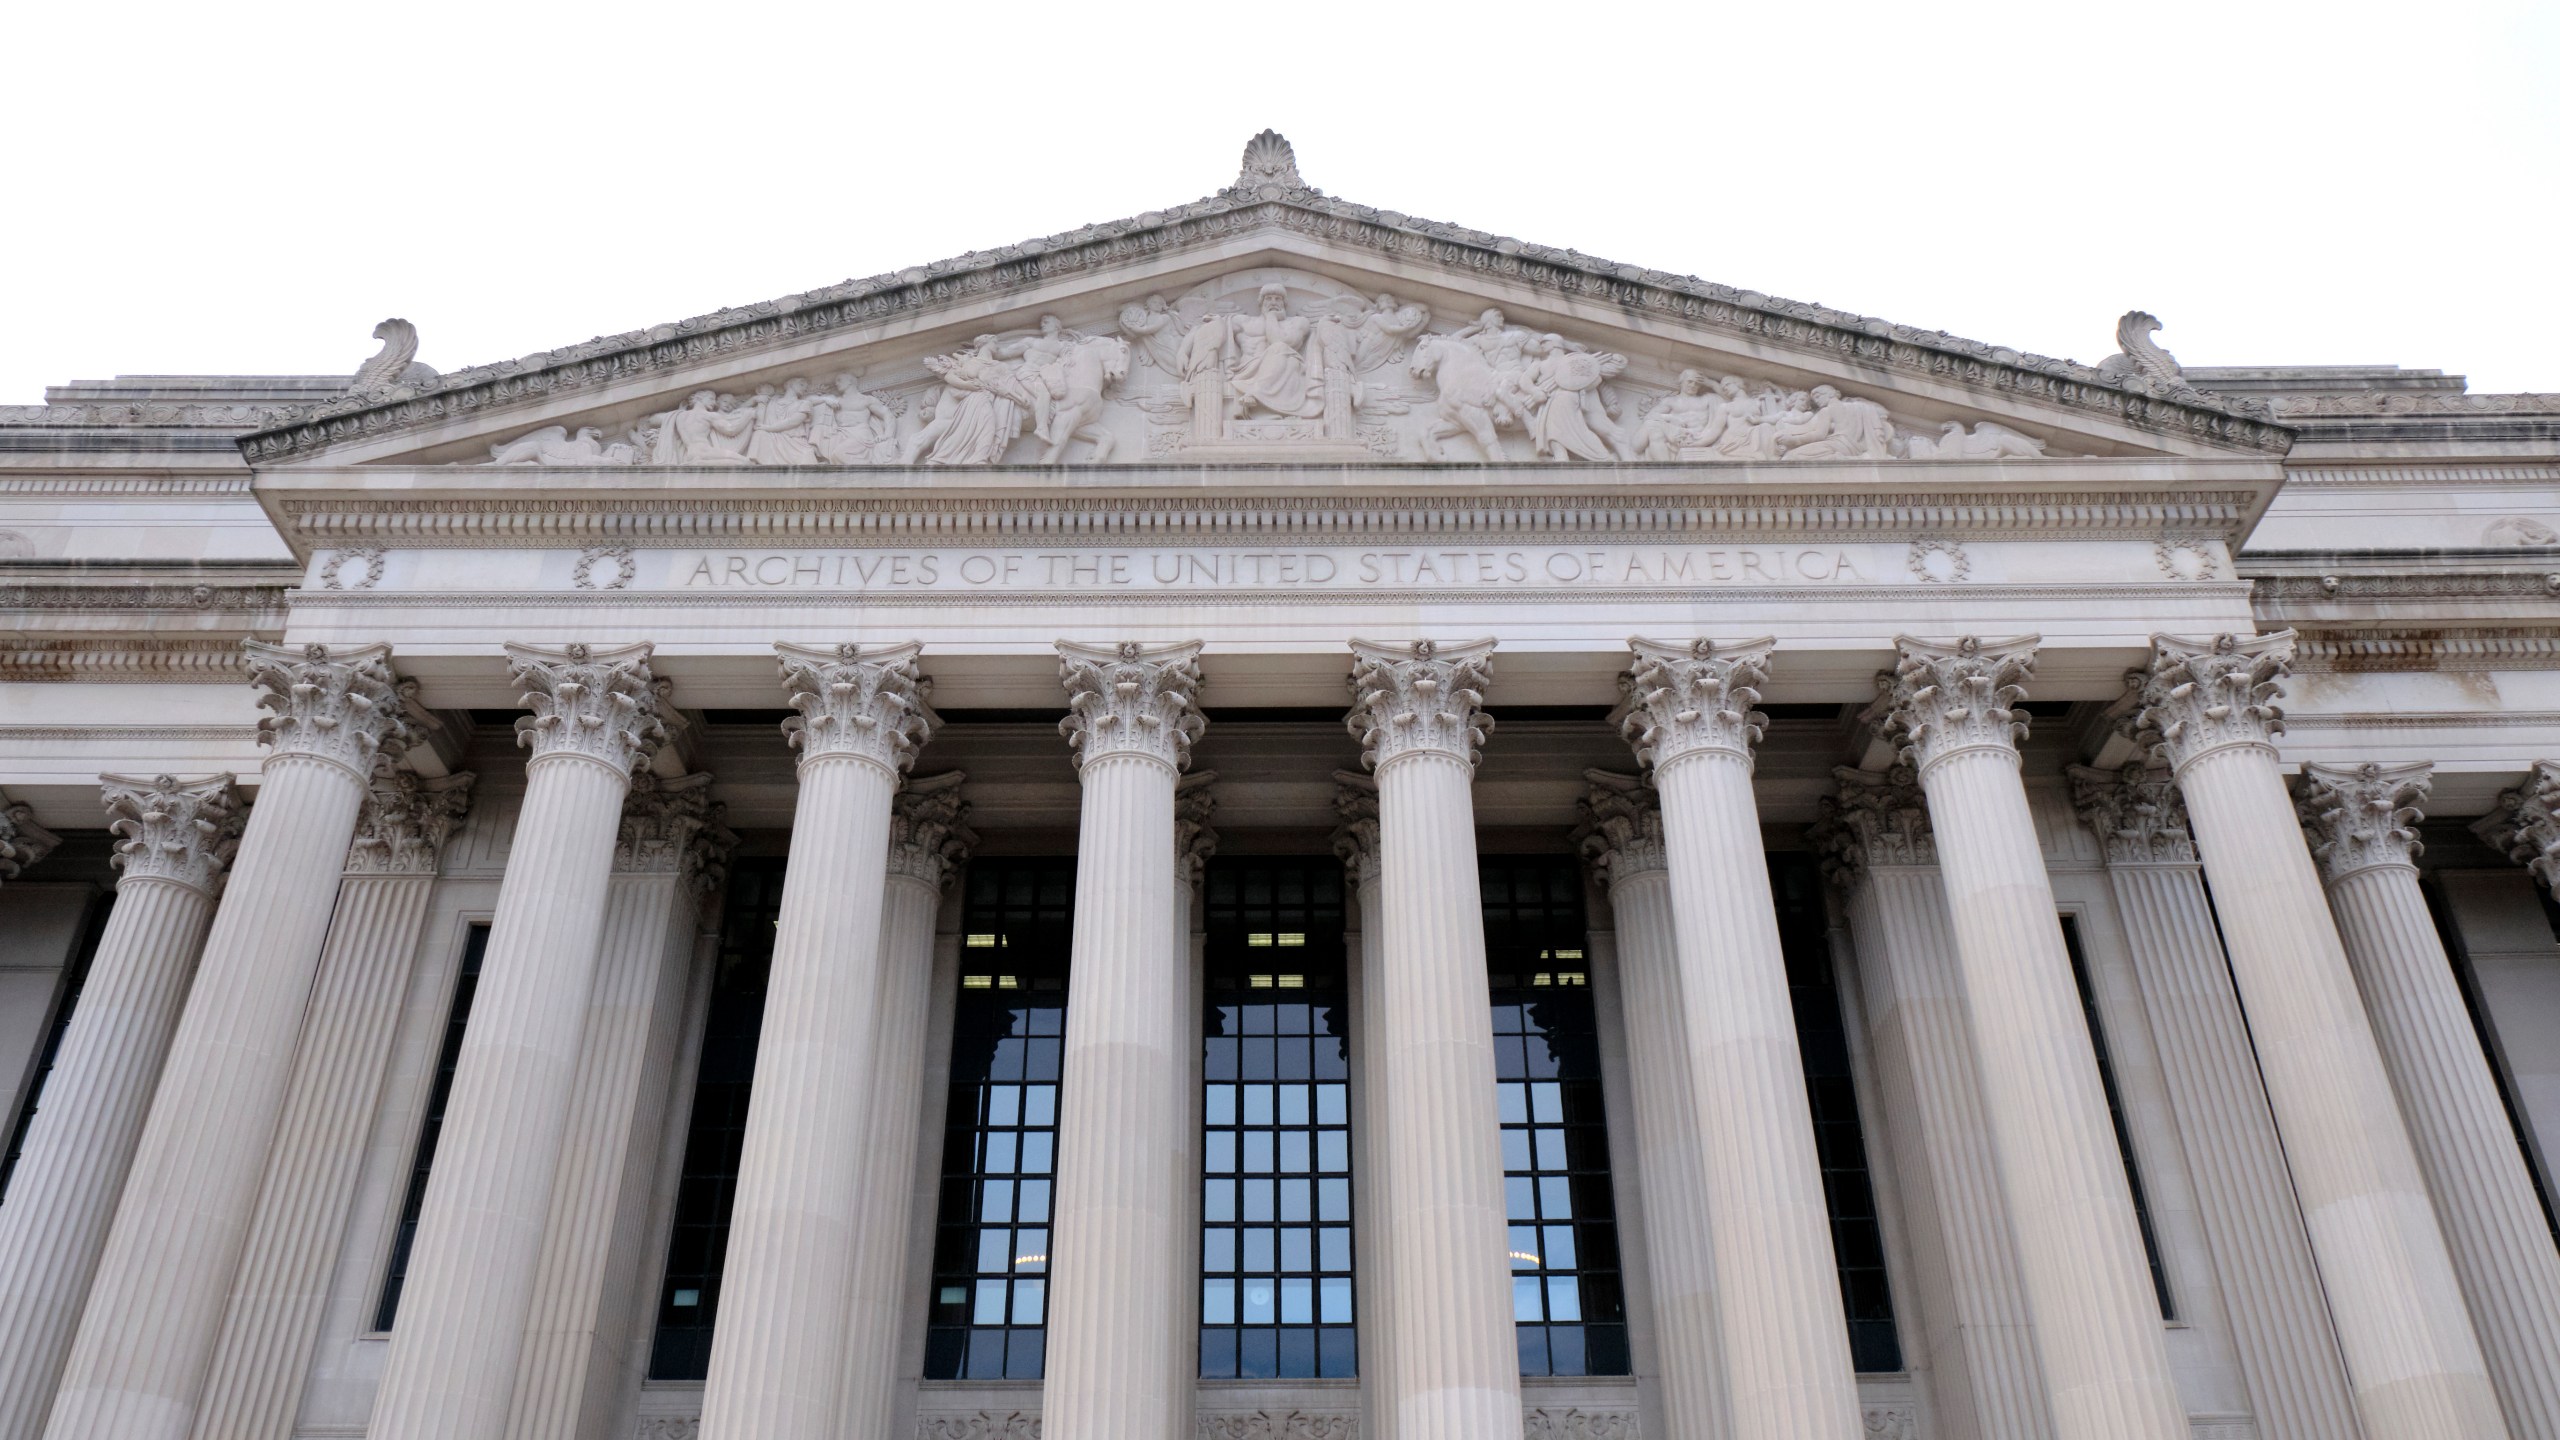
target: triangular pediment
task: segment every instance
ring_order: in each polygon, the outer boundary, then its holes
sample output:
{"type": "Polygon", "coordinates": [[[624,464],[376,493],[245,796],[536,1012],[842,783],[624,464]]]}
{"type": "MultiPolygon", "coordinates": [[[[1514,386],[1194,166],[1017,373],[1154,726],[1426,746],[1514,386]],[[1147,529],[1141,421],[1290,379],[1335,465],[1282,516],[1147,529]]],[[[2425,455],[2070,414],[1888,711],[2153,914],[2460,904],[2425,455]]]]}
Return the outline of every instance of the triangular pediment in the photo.
{"type": "Polygon", "coordinates": [[[2281,454],[2290,439],[2257,405],[1506,239],[1334,200],[1302,184],[1285,142],[1267,132],[1250,144],[1236,185],[1190,205],[451,375],[348,400],[241,442],[252,464],[353,463],[655,467],[1560,461],[1722,463],[2281,454]]]}

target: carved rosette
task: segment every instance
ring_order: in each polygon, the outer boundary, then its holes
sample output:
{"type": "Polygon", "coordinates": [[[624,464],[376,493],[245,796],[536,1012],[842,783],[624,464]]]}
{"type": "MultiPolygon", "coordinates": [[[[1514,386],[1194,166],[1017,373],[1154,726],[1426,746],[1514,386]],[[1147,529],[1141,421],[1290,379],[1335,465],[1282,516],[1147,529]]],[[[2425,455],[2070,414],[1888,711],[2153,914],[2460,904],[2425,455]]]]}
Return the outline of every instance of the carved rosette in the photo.
{"type": "Polygon", "coordinates": [[[1333,804],[1339,822],[1332,835],[1332,850],[1343,863],[1355,888],[1379,876],[1380,839],[1378,795],[1375,780],[1357,772],[1336,771],[1333,804]]]}
{"type": "Polygon", "coordinates": [[[334,655],[328,646],[314,644],[295,649],[251,640],[243,645],[259,707],[272,712],[258,720],[259,742],[281,756],[303,756],[337,764],[368,784],[382,761],[396,760],[416,737],[389,663],[390,647],[379,643],[334,655]]]}
{"type": "Polygon", "coordinates": [[[1396,760],[1417,756],[1434,756],[1461,762],[1472,770],[1495,723],[1481,709],[1491,678],[1490,657],[1498,642],[1489,638],[1445,648],[1426,638],[1401,647],[1353,640],[1354,665],[1348,686],[1354,699],[1345,724],[1362,745],[1364,762],[1373,772],[1396,760]]]}
{"type": "Polygon", "coordinates": [[[1217,778],[1215,771],[1204,771],[1186,775],[1177,784],[1175,804],[1175,859],[1177,884],[1196,885],[1201,880],[1207,860],[1216,853],[1218,838],[1212,823],[1217,799],[1212,788],[1217,778]]]}
{"type": "Polygon", "coordinates": [[[1197,662],[1202,642],[1195,641],[1151,647],[1135,641],[1104,647],[1057,641],[1061,682],[1069,696],[1069,714],[1060,722],[1059,731],[1068,741],[1079,768],[1111,755],[1153,759],[1178,771],[1188,766],[1190,747],[1207,726],[1195,699],[1202,678],[1197,662]]]}
{"type": "Polygon", "coordinates": [[[515,722],[519,744],[533,751],[532,764],[560,755],[585,758],[627,775],[668,741],[659,713],[659,694],[649,662],[653,647],[646,642],[600,650],[580,643],[557,649],[517,644],[506,645],[511,681],[520,689],[520,702],[535,713],[515,722]]]}
{"type": "Polygon", "coordinates": [[[1764,638],[1721,647],[1706,639],[1677,643],[1630,639],[1635,662],[1622,680],[1621,732],[1635,750],[1639,764],[1655,770],[1695,755],[1717,755],[1751,764],[1752,749],[1765,731],[1766,716],[1755,710],[1773,640],[1764,638]]]}
{"type": "Polygon", "coordinates": [[[710,799],[711,775],[699,773],[665,780],[646,770],[635,772],[624,800],[615,848],[614,871],[629,874],[681,874],[701,894],[718,888],[725,879],[727,859],[739,838],[724,825],[725,805],[710,799]]]}
{"type": "Polygon", "coordinates": [[[2138,736],[2165,756],[2178,772],[2199,757],[2232,746],[2252,746],[2273,753],[2273,738],[2284,730],[2279,699],[2295,641],[2293,630],[2244,639],[2229,633],[2202,640],[2154,634],[2152,663],[2142,691],[2138,736]]]}
{"type": "Polygon", "coordinates": [[[172,881],[215,895],[240,841],[249,806],[229,773],[183,782],[167,775],[149,778],[102,775],[103,804],[115,837],[113,863],[126,878],[154,878],[172,881]]]}
{"type": "Polygon", "coordinates": [[[2019,706],[2025,695],[2024,683],[2032,677],[2038,636],[2028,635],[1998,642],[1968,636],[1950,644],[1897,636],[1898,664],[1889,675],[1879,677],[1881,715],[1890,734],[1901,743],[1903,757],[1923,772],[1945,758],[1972,751],[1993,750],[2013,755],[2028,729],[2028,717],[2019,706]]]}
{"type": "Polygon", "coordinates": [[[979,837],[965,824],[970,808],[959,792],[967,777],[963,771],[951,771],[908,779],[893,800],[887,868],[890,876],[915,878],[938,890],[965,864],[979,837]]]}
{"type": "Polygon", "coordinates": [[[1841,766],[1833,771],[1837,790],[1819,801],[1819,817],[1807,836],[1822,860],[1827,879],[1844,889],[1852,886],[1868,866],[1933,866],[1938,862],[1928,813],[1915,768],[1905,761],[1879,773],[1841,766]]]}
{"type": "Polygon", "coordinates": [[[56,848],[60,838],[34,821],[32,807],[22,803],[9,802],[4,795],[0,795],[0,880],[15,878],[27,866],[37,863],[56,848]]]}
{"type": "Polygon", "coordinates": [[[2471,827],[2473,833],[2491,847],[2527,869],[2547,886],[2560,891],[2560,762],[2538,761],[2522,785],[2502,792],[2494,809],[2471,827]]]}
{"type": "Polygon", "coordinates": [[[801,764],[839,756],[867,760],[896,774],[904,772],[939,723],[925,700],[931,684],[915,667],[921,644],[912,642],[865,651],[850,642],[826,649],[781,643],[775,645],[790,705],[800,713],[782,724],[788,742],[801,751],[801,764]]]}
{"type": "Polygon", "coordinates": [[[2307,840],[2327,882],[2334,883],[2360,871],[2384,864],[2414,867],[2415,857],[2424,850],[2415,830],[2432,783],[2432,761],[2388,765],[2373,763],[2351,766],[2305,763],[2297,807],[2307,840]]]}
{"type": "Polygon", "coordinates": [[[2100,842],[2108,864],[2193,864],[2197,857],[2182,796],[2170,772],[2135,761],[2113,772],[2078,765],[2067,768],[2074,805],[2084,824],[2100,842]]]}
{"type": "Polygon", "coordinates": [[[465,771],[431,779],[403,771],[376,776],[361,810],[345,867],[348,874],[435,875],[442,849],[467,810],[474,774],[465,771]]]}
{"type": "Polygon", "coordinates": [[[1605,889],[1639,875],[1666,871],[1667,863],[1663,823],[1658,794],[1644,777],[1597,769],[1585,770],[1587,789],[1576,805],[1583,820],[1573,835],[1576,845],[1605,889]]]}

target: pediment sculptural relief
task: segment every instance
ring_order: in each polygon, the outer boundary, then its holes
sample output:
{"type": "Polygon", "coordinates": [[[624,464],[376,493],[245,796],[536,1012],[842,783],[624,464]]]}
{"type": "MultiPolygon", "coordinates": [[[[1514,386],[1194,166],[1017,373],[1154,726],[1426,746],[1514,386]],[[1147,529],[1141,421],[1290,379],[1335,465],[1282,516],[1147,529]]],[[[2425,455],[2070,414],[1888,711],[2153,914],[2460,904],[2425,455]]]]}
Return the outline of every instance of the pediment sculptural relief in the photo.
{"type": "Polygon", "coordinates": [[[612,437],[600,426],[551,426],[490,447],[491,465],[995,465],[1161,460],[1683,462],[2034,458],[2045,442],[1989,421],[1924,427],[1896,419],[1881,403],[1820,384],[1807,390],[1684,369],[1668,387],[1631,377],[1629,357],[1516,323],[1491,307],[1466,319],[1304,272],[1261,267],[1220,276],[1176,297],[1151,295],[1089,329],[1043,314],[1033,329],[983,334],[956,352],[928,357],[868,389],[860,371],[791,378],[741,394],[702,390],[612,437]]]}

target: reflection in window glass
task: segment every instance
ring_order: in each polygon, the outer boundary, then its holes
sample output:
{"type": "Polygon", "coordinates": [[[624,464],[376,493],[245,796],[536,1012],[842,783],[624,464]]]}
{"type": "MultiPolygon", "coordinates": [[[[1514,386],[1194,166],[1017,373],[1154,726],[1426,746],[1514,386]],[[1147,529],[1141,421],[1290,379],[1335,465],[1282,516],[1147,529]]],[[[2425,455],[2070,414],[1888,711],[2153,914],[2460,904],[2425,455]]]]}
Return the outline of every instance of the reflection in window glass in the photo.
{"type": "Polygon", "coordinates": [[[1200,1371],[1207,1378],[1349,1378],[1357,1372],[1341,865],[1336,859],[1276,860],[1258,858],[1214,861],[1206,875],[1206,929],[1200,1371]]]}
{"type": "Polygon", "coordinates": [[[1039,1379],[1043,1374],[1049,1243],[1060,1066],[1066,1009],[1074,877],[1073,861],[1054,859],[981,859],[968,872],[924,1376],[929,1379],[1039,1379]]]}
{"type": "Polygon", "coordinates": [[[1580,867],[1567,856],[1485,857],[1480,863],[1491,996],[1516,1332],[1523,1375],[1621,1375],[1631,1373],[1596,1029],[1585,955],[1586,932],[1580,867]]]}

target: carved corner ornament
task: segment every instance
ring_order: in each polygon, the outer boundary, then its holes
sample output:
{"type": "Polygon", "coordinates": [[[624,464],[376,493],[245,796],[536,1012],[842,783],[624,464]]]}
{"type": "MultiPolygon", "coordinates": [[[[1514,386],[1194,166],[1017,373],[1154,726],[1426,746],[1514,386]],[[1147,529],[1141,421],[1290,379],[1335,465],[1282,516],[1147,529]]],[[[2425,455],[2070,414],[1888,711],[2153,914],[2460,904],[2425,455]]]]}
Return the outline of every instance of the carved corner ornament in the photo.
{"type": "Polygon", "coordinates": [[[1693,755],[1718,755],[1751,764],[1753,748],[1765,732],[1766,716],[1755,710],[1774,639],[1765,637],[1724,646],[1704,638],[1679,643],[1630,638],[1633,663],[1621,682],[1625,700],[1618,715],[1621,732],[1635,750],[1639,764],[1654,772],[1693,755]]]}
{"type": "Polygon", "coordinates": [[[1355,888],[1379,877],[1379,815],[1377,786],[1373,778],[1361,773],[1338,770],[1332,773],[1335,784],[1333,803],[1338,823],[1331,837],[1333,851],[1345,866],[1355,888]]]}
{"type": "Polygon", "coordinates": [[[1206,862],[1215,855],[1219,839],[1212,823],[1217,801],[1213,787],[1218,775],[1213,770],[1188,773],[1177,782],[1175,804],[1175,857],[1177,884],[1189,886],[1198,884],[1204,874],[1206,862]]]}
{"type": "Polygon", "coordinates": [[[939,723],[927,701],[932,684],[915,667],[921,643],[908,642],[892,646],[863,648],[849,642],[826,649],[778,642],[775,646],[789,703],[799,714],[782,722],[787,741],[801,752],[801,765],[842,756],[871,762],[897,775],[905,772],[939,723]]]}
{"type": "Polygon", "coordinates": [[[1059,640],[1060,679],[1069,696],[1069,713],[1058,725],[1080,769],[1106,757],[1131,756],[1155,760],[1179,771],[1188,767],[1191,745],[1207,727],[1197,705],[1201,640],[1151,646],[1133,640],[1106,647],[1059,640]]]}
{"type": "Polygon", "coordinates": [[[1990,642],[1969,635],[1949,644],[1897,636],[1898,661],[1893,671],[1879,677],[1879,702],[1867,713],[1899,743],[1902,757],[1923,774],[1939,761],[1964,753],[1988,750],[2014,756],[2030,724],[2022,707],[2025,682],[2031,679],[2039,636],[2032,634],[1990,642]]]}
{"type": "Polygon", "coordinates": [[[406,772],[393,772],[375,777],[361,811],[344,869],[351,874],[435,875],[443,848],[467,810],[475,775],[467,771],[429,778],[406,772]]]}
{"type": "Polygon", "coordinates": [[[416,736],[389,662],[390,646],[380,643],[337,652],[322,644],[289,648],[251,640],[242,646],[260,708],[271,712],[258,720],[258,740],[278,757],[308,757],[345,768],[360,784],[370,784],[380,763],[398,759],[416,736]]]}
{"type": "Polygon", "coordinates": [[[2154,634],[2152,663],[2143,688],[2137,736],[2164,756],[2178,773],[2199,757],[2235,746],[2253,747],[2274,755],[2273,739],[2284,730],[2279,702],[2296,635],[2287,630],[2248,638],[2226,633],[2203,640],[2154,634]]]}
{"type": "Polygon", "coordinates": [[[2171,773],[2138,760],[2111,771],[2076,765],[2066,768],[2075,810],[2101,845],[2107,864],[2193,864],[2197,858],[2183,798],[2171,773]]]}
{"type": "Polygon", "coordinates": [[[2546,886],[2560,892],[2560,762],[2537,761],[2524,783],[2501,793],[2494,809],[2470,828],[2477,837],[2512,861],[2524,866],[2546,886]]]}
{"type": "Polygon", "coordinates": [[[1576,803],[1581,820],[1572,838],[1604,890],[1639,876],[1667,871],[1666,843],[1658,795],[1645,777],[1595,768],[1585,770],[1586,790],[1576,803]]]}
{"type": "Polygon", "coordinates": [[[1362,746],[1364,763],[1372,772],[1403,758],[1428,755],[1458,761],[1472,770],[1480,758],[1480,747],[1493,728],[1493,718],[1482,712],[1484,693],[1491,684],[1491,656],[1498,642],[1490,638],[1446,646],[1424,638],[1401,646],[1354,639],[1351,643],[1354,659],[1348,687],[1354,700],[1344,722],[1362,746]]]}
{"type": "Polygon", "coordinates": [[[167,775],[149,778],[102,774],[103,803],[115,841],[112,862],[125,879],[146,878],[165,880],[216,895],[241,838],[249,807],[231,774],[226,773],[186,782],[167,775]]]}
{"type": "Polygon", "coordinates": [[[0,880],[16,878],[24,868],[40,861],[58,846],[60,837],[34,822],[32,806],[10,801],[0,794],[0,880]]]}
{"type": "Polygon", "coordinates": [[[634,773],[623,804],[615,848],[614,871],[625,874],[677,874],[697,893],[707,894],[725,883],[728,857],[740,838],[724,825],[726,805],[710,798],[711,775],[699,772],[667,780],[643,769],[634,773]]]}
{"type": "Polygon", "coordinates": [[[581,757],[628,776],[669,741],[658,713],[659,696],[649,661],[654,646],[642,642],[618,647],[598,648],[576,643],[559,649],[508,643],[509,678],[520,690],[520,701],[534,713],[515,722],[519,745],[533,750],[532,764],[557,756],[581,757]]]}
{"type": "Polygon", "coordinates": [[[907,779],[892,803],[888,873],[915,879],[938,891],[966,862],[980,838],[966,823],[971,806],[959,795],[967,774],[956,770],[907,779]]]}
{"type": "Polygon", "coordinates": [[[2432,762],[2393,764],[2367,763],[2350,767],[2306,762],[2296,809],[2325,880],[2334,883],[2371,867],[2393,865],[2414,868],[2415,857],[2424,850],[2415,830],[2432,784],[2432,762]]]}

